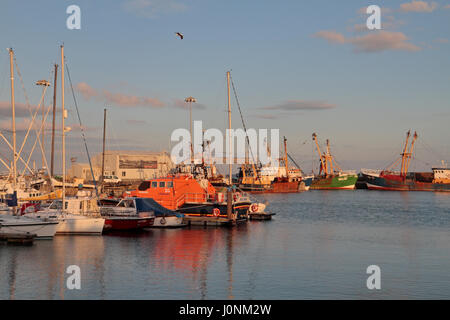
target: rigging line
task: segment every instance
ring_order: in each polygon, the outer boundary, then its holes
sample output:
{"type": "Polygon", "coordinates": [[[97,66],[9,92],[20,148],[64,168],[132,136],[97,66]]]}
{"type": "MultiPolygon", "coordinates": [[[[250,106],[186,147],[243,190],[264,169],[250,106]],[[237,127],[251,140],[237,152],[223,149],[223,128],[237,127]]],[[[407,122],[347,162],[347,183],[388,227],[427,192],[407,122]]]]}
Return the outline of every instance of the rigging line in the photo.
{"type": "Polygon", "coordinates": [[[69,70],[67,63],[66,62],[66,66],[68,78],[71,88],[72,95],[74,100],[74,102],[76,109],[80,127],[81,134],[83,139],[88,159],[92,176],[96,192],[97,198],[98,196],[98,192],[97,183],[94,174],[91,159],[88,148],[87,143],[84,132],[84,128],[83,128],[80,115],[76,98],[74,92],[69,70]]]}
{"type": "Polygon", "coordinates": [[[288,152],[287,155],[292,162],[296,165],[298,169],[300,169],[303,174],[303,170],[301,168],[296,162],[293,158],[288,152]]]}
{"type": "MultiPolygon", "coordinates": [[[[19,78],[26,101],[26,104],[29,112],[31,117],[33,117],[33,112],[32,112],[30,103],[28,95],[25,88],[23,78],[21,74],[20,69],[17,62],[16,55],[14,55],[14,63],[16,67],[17,75],[18,73],[19,78]]],[[[37,129],[33,126],[34,132],[35,130],[36,137],[38,137],[37,129]]],[[[53,70],[51,70],[50,75],[50,80],[53,74],[53,70]]],[[[39,110],[41,101],[38,106],[37,109],[38,110],[39,110]]],[[[26,142],[26,139],[24,139],[23,144],[27,143],[26,142]]],[[[41,100],[42,102],[44,96],[42,96],[41,100]]]]}
{"type": "Polygon", "coordinates": [[[253,154],[248,135],[242,112],[241,109],[237,94],[234,84],[230,73],[230,78],[233,90],[233,91],[236,101],[240,115],[244,130],[245,130],[246,138],[252,158],[254,164],[255,162],[256,164],[255,158],[253,154]]]}
{"type": "Polygon", "coordinates": [[[27,106],[30,113],[30,115],[32,115],[31,106],[29,100],[28,95],[25,88],[22,76],[20,70],[20,69],[17,62],[16,55],[14,55],[14,61],[16,68],[17,73],[19,77],[24,94],[26,101],[27,106]]]}

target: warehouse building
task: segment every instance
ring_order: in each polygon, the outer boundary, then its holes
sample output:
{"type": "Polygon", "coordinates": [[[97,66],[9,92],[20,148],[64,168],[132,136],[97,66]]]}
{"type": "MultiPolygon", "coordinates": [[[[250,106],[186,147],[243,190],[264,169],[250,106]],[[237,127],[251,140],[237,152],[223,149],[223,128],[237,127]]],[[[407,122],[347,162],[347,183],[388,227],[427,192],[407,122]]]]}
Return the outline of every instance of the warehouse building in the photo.
{"type": "MultiPolygon", "coordinates": [[[[162,176],[167,175],[174,165],[170,158],[170,155],[166,152],[125,151],[119,150],[105,151],[105,176],[116,176],[123,181],[132,181],[150,179],[162,176]]],[[[92,181],[92,176],[89,164],[81,163],[72,163],[72,167],[69,171],[69,175],[73,178],[82,178],[86,181],[92,181]]],[[[102,154],[100,153],[92,158],[93,169],[96,180],[100,179],[102,163],[102,154]]]]}

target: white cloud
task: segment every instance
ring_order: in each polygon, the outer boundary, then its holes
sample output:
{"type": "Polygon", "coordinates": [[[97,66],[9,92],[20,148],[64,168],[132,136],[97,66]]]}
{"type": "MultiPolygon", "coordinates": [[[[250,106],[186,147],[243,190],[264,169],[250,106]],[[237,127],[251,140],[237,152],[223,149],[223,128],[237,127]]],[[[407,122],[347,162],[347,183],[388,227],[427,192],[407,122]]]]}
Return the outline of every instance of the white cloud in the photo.
{"type": "Polygon", "coordinates": [[[437,4],[438,3],[434,2],[429,3],[425,1],[417,1],[413,0],[412,2],[408,3],[404,3],[400,5],[400,11],[407,12],[428,12],[428,13],[433,11],[437,8],[437,4]]]}

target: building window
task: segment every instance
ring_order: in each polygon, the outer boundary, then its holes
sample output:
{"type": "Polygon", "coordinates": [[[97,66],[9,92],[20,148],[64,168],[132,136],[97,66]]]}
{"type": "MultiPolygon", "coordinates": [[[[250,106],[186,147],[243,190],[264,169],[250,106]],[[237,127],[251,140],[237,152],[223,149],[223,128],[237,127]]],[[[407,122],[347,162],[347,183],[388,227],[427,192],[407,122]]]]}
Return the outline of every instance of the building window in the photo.
{"type": "Polygon", "coordinates": [[[115,171],[112,171],[112,175],[115,175],[115,171]]]}
{"type": "Polygon", "coordinates": [[[124,171],[122,171],[122,177],[125,177],[126,176],[126,172],[124,171]]]}

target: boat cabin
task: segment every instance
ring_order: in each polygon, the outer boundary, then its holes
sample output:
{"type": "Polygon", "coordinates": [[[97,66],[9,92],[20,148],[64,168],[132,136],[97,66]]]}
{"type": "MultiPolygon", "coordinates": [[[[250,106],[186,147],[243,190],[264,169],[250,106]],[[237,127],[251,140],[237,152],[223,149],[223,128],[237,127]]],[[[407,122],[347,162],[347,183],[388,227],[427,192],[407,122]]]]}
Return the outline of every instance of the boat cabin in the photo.
{"type": "Polygon", "coordinates": [[[133,197],[152,198],[167,209],[175,210],[185,203],[203,203],[215,199],[216,191],[215,189],[209,181],[205,179],[199,181],[195,179],[190,175],[172,175],[166,177],[148,180],[142,182],[137,189],[130,192],[129,196],[133,197]]]}
{"type": "Polygon", "coordinates": [[[434,177],[434,183],[450,183],[450,169],[448,168],[432,168],[433,173],[434,177]]]}

